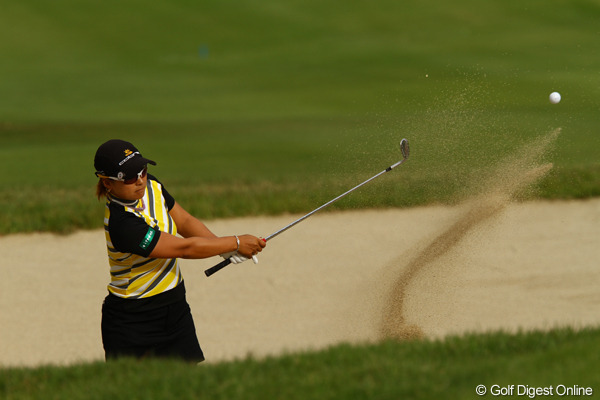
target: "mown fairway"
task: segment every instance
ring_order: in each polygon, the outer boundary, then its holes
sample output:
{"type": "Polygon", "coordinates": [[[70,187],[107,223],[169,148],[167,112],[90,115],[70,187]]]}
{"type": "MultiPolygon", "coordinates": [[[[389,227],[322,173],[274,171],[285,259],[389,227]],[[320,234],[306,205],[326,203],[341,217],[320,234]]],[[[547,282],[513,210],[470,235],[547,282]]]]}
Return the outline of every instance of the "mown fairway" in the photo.
{"type": "Polygon", "coordinates": [[[555,153],[548,157],[556,168],[533,195],[551,198],[586,197],[600,194],[599,136],[600,58],[597,23],[600,12],[596,1],[572,1],[548,5],[546,1],[440,2],[316,2],[241,2],[137,1],[89,3],[8,0],[0,15],[0,74],[0,157],[4,173],[0,177],[0,205],[6,213],[0,224],[0,233],[39,230],[65,231],[101,226],[101,207],[93,197],[94,183],[92,160],[97,145],[115,136],[135,142],[145,155],[160,162],[153,170],[182,204],[203,218],[307,211],[384,168],[398,158],[397,144],[402,136],[410,139],[414,156],[403,171],[339,203],[337,208],[399,206],[456,200],[452,194],[468,179],[476,179],[481,170],[532,138],[562,127],[555,153]],[[556,106],[548,102],[549,92],[560,91],[564,100],[556,106]]]}

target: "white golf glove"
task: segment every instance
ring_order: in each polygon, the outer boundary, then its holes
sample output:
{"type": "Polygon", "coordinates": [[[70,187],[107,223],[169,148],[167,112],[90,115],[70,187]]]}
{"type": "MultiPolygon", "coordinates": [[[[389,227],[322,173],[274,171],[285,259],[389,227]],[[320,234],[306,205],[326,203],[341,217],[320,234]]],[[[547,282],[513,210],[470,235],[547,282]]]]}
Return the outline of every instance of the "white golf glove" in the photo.
{"type": "MultiPolygon", "coordinates": [[[[236,251],[232,251],[234,252],[225,253],[220,255],[225,259],[230,259],[232,264],[238,264],[248,260],[249,259],[241,255],[236,251]]],[[[258,264],[258,259],[256,255],[253,255],[252,258],[254,264],[258,264]]]]}

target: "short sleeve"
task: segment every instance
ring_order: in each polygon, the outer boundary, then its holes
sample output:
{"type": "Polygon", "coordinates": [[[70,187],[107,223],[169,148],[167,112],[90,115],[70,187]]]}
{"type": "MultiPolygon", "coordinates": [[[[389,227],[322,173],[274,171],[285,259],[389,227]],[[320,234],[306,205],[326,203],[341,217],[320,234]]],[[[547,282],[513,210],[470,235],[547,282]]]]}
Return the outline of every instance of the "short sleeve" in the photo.
{"type": "Polygon", "coordinates": [[[119,252],[136,254],[144,257],[148,257],[158,242],[161,232],[158,228],[151,227],[141,218],[132,213],[124,212],[118,213],[112,213],[109,222],[109,233],[113,247],[119,252]]]}

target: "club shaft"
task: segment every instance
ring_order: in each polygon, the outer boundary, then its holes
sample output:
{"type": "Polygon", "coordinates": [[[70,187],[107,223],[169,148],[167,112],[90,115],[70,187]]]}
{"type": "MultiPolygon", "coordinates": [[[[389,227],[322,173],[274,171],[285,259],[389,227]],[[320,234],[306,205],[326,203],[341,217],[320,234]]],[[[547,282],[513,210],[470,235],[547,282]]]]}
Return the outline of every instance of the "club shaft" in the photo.
{"type": "Polygon", "coordinates": [[[361,183],[349,190],[324,204],[277,231],[266,237],[265,240],[267,241],[277,236],[291,228],[321,210],[366,184],[377,178],[385,173],[390,171],[397,166],[401,164],[405,160],[403,159],[384,170],[361,183]]]}
{"type": "MultiPolygon", "coordinates": [[[[265,241],[272,239],[316,213],[352,192],[398,166],[407,160],[409,154],[408,143],[404,138],[401,144],[403,159],[397,162],[384,170],[361,183],[349,190],[326,203],[277,231],[266,237],[265,241]]],[[[210,276],[231,263],[231,259],[226,259],[220,263],[206,270],[205,271],[206,277],[210,276]]]]}

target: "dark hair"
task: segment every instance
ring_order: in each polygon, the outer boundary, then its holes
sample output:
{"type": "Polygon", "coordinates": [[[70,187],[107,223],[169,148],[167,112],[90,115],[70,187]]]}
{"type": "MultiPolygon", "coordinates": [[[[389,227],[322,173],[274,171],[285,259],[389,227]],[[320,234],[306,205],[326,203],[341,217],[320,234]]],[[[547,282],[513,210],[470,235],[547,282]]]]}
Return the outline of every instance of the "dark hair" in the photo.
{"type": "Polygon", "coordinates": [[[100,200],[104,197],[106,197],[108,192],[103,182],[103,178],[100,178],[97,184],[96,190],[96,194],[99,201],[100,200]]]}

